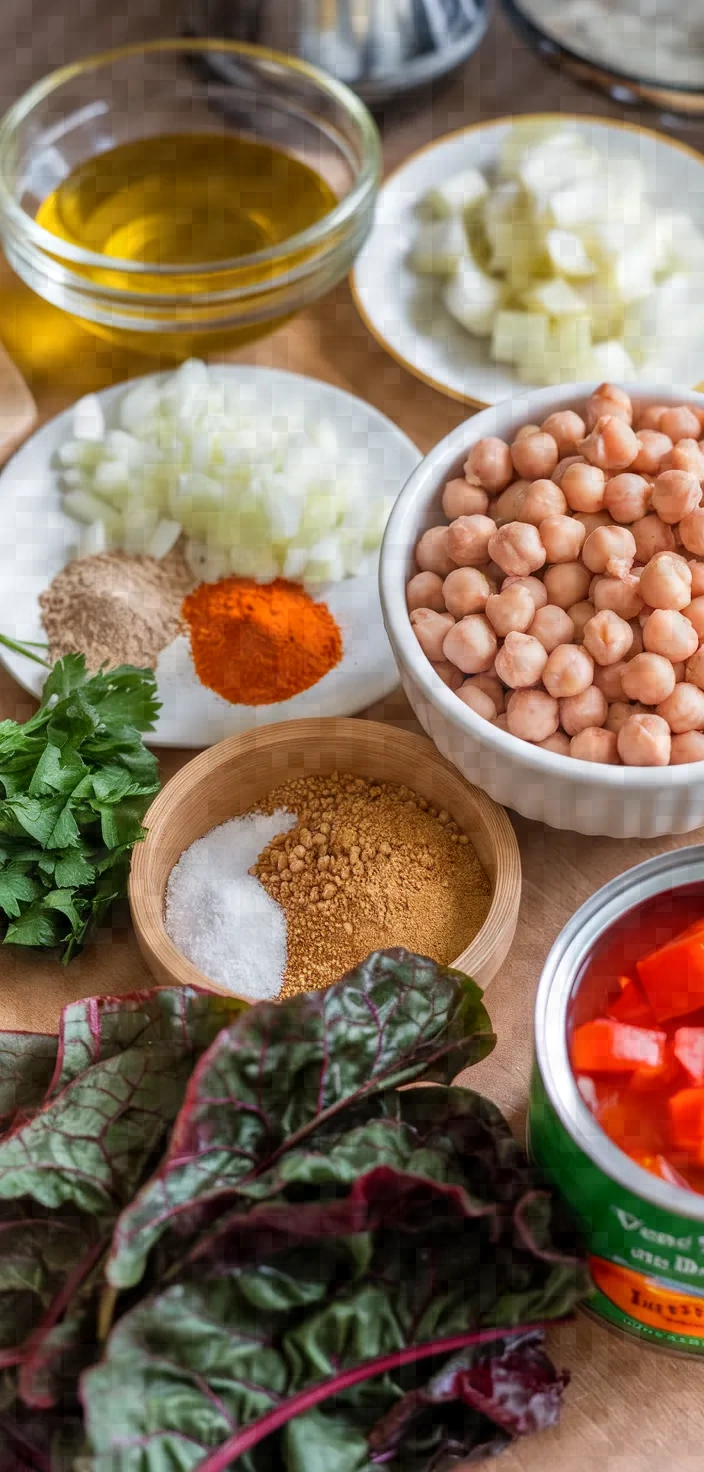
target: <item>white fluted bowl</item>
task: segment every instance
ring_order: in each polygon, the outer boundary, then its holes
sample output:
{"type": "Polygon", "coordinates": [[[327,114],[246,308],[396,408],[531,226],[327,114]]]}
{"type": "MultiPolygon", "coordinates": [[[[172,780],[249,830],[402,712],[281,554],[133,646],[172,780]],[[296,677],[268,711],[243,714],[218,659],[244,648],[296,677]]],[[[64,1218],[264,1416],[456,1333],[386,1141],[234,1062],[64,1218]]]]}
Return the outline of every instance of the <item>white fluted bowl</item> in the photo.
{"type": "MultiPolygon", "coordinates": [[[[439,442],[410,477],[398,499],[390,519],[381,551],[380,588],[384,621],[406,694],[424,730],[442,753],[469,779],[501,804],[555,828],[622,838],[655,836],[692,831],[704,824],[704,762],[655,769],[604,766],[560,756],[518,739],[474,714],[440,679],[424,655],[412,631],[406,605],[405,585],[413,570],[415,544],[426,527],[442,523],[441,494],[447,480],[459,474],[471,445],[484,436],[497,435],[510,441],[523,423],[540,423],[554,411],[581,406],[596,385],[577,384],[519,395],[478,413],[439,442]]],[[[642,404],[691,402],[704,409],[704,395],[683,387],[624,384],[624,389],[642,404]]]]}

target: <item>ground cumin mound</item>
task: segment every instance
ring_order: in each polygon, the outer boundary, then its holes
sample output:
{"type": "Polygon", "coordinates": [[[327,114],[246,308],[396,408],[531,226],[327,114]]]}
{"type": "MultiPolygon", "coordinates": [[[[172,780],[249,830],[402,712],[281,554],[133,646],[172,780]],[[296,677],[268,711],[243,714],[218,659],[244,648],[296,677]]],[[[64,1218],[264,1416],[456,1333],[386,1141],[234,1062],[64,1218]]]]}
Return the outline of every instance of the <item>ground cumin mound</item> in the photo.
{"type": "Polygon", "coordinates": [[[288,935],[287,965],[281,997],[325,987],[376,949],[401,946],[443,963],[451,962],[467,946],[486,919],[491,899],[490,885],[471,844],[447,812],[438,810],[406,787],[344,774],[296,779],[272,791],[260,806],[267,813],[283,808],[298,815],[297,827],[267,845],[251,871],[286,911],[288,935]]]}

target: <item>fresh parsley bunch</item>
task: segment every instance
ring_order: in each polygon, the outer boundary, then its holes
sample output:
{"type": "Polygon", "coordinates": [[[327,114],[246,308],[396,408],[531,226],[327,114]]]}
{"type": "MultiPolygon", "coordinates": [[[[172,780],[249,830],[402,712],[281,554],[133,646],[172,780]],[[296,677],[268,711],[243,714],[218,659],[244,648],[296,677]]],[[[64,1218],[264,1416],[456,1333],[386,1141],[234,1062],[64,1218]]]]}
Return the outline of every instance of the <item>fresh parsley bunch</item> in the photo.
{"type": "Polygon", "coordinates": [[[61,947],[63,964],[71,960],[114,900],[125,895],[132,846],[145,835],[142,820],[150,799],[159,789],[157,760],[145,746],[141,734],[152,730],[159,707],[153,671],[125,666],[88,675],[83,655],[71,654],[56,663],[45,683],[39,711],[23,725],[10,720],[0,722],[0,909],[8,921],[3,942],[47,948],[61,947]]]}

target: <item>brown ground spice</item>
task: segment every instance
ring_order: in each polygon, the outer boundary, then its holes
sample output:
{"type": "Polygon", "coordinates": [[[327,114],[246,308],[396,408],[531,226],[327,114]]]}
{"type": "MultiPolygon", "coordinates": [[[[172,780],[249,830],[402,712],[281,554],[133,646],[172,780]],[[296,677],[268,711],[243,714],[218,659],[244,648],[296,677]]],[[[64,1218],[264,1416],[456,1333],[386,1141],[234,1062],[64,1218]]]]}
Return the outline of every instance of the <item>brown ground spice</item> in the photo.
{"type": "Polygon", "coordinates": [[[471,844],[447,812],[440,811],[403,786],[337,773],[294,780],[270,792],[260,808],[268,813],[282,807],[298,815],[298,826],[270,843],[251,870],[287,913],[288,959],[281,997],[325,987],[376,949],[402,946],[445,964],[451,961],[467,946],[485,920],[491,900],[490,885],[471,844]]]}
{"type": "Polygon", "coordinates": [[[179,543],[162,559],[111,552],[73,560],[59,572],[39,598],[42,622],[48,638],[51,663],[71,652],[84,652],[89,671],[96,671],[103,664],[113,667],[123,663],[154,668],[159,652],[174,639],[181,629],[181,604],[195,580],[179,543]]]}

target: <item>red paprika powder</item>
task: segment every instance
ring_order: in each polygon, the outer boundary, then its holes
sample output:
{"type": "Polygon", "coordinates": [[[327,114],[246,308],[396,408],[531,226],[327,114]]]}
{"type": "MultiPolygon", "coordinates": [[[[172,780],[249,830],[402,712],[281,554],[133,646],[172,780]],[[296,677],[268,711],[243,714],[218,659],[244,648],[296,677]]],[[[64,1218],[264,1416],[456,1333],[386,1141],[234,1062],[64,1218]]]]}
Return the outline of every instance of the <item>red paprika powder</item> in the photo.
{"type": "Polygon", "coordinates": [[[343,656],[340,630],[326,605],[315,601],[298,585],[279,578],[268,585],[234,576],[212,583],[202,583],[186,596],[182,610],[189,629],[191,648],[196,671],[202,683],[230,702],[256,706],[284,701],[317,683],[343,656]]]}

